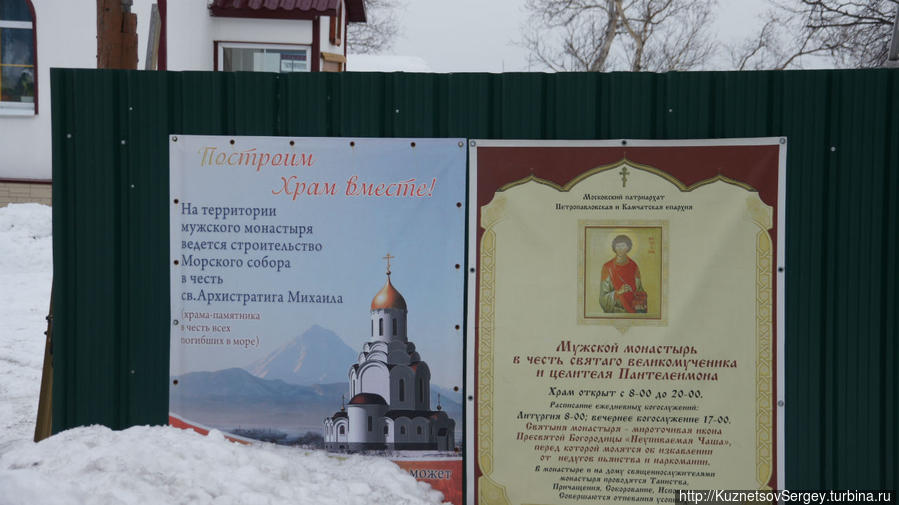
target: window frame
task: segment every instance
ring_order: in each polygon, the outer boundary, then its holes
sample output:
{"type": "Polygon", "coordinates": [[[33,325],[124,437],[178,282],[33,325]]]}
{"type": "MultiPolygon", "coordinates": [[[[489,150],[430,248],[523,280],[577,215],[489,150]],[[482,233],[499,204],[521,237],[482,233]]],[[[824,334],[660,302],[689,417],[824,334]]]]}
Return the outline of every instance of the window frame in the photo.
{"type": "MultiPolygon", "coordinates": [[[[220,41],[215,41],[214,62],[214,71],[224,71],[224,51],[226,48],[241,49],[266,49],[292,51],[305,50],[307,54],[306,69],[300,72],[312,72],[312,44],[292,44],[276,43],[254,42],[220,41]]],[[[279,72],[276,73],[295,73],[293,72],[279,72]]]]}
{"type": "Polygon", "coordinates": [[[12,102],[0,100],[0,116],[13,116],[32,117],[38,115],[39,109],[39,75],[36,13],[32,0],[22,0],[27,6],[32,21],[12,21],[0,19],[0,29],[6,28],[23,29],[31,29],[31,35],[33,59],[31,68],[34,82],[33,87],[33,102],[12,102]]]}

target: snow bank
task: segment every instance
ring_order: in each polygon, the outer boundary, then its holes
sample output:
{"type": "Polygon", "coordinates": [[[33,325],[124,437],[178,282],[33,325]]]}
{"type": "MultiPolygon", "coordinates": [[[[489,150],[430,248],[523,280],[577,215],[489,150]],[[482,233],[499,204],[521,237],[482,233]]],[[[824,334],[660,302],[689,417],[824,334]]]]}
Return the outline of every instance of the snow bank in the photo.
{"type": "Polygon", "coordinates": [[[136,427],[117,432],[98,425],[67,430],[37,444],[32,442],[44,348],[44,335],[52,277],[50,207],[34,204],[13,204],[0,210],[0,505],[208,504],[212,505],[327,504],[439,504],[443,496],[385,459],[360,456],[337,458],[322,453],[264,444],[245,446],[227,441],[219,431],[206,436],[170,427],[136,427]]]}
{"type": "Polygon", "coordinates": [[[12,440],[32,439],[34,431],[44,349],[44,338],[52,278],[51,228],[50,207],[37,204],[11,204],[0,209],[0,453],[5,442],[12,440]]]}

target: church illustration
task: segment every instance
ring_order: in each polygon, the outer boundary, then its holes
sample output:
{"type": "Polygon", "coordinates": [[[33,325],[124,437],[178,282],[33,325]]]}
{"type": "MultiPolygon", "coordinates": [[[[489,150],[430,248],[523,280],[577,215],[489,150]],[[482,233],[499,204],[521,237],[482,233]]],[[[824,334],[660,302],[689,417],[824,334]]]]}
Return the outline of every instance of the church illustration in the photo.
{"type": "Polygon", "coordinates": [[[438,400],[436,410],[430,410],[430,371],[407,336],[407,306],[404,298],[391,283],[390,261],[393,257],[387,254],[387,281],[372,300],[370,308],[370,340],[364,344],[356,362],[349,367],[349,402],[331,417],[325,418],[323,427],[325,448],[334,451],[399,450],[421,450],[452,451],[455,445],[454,436],[455,422],[442,410],[438,400]]]}

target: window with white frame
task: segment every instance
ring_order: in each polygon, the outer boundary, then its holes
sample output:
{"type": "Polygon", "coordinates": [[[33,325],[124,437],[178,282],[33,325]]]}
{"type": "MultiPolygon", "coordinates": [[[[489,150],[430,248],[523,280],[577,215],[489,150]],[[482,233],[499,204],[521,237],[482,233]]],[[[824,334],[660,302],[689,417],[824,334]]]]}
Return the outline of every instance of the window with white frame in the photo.
{"type": "Polygon", "coordinates": [[[218,70],[227,71],[245,71],[286,73],[295,72],[310,72],[310,61],[311,47],[302,45],[248,43],[218,42],[218,70]]]}
{"type": "Polygon", "coordinates": [[[27,0],[1,0],[0,5],[0,113],[9,114],[33,114],[36,85],[34,21],[30,4],[27,0]]]}

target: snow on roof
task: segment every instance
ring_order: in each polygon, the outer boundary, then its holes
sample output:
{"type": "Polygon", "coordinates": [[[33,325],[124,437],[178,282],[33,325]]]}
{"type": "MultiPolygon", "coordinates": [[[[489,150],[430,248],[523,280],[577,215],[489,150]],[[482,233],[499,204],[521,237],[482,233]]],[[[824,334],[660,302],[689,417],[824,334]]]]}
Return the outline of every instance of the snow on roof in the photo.
{"type": "Polygon", "coordinates": [[[412,56],[386,55],[354,54],[347,55],[347,71],[366,72],[432,72],[431,68],[423,58],[412,56]]]}

